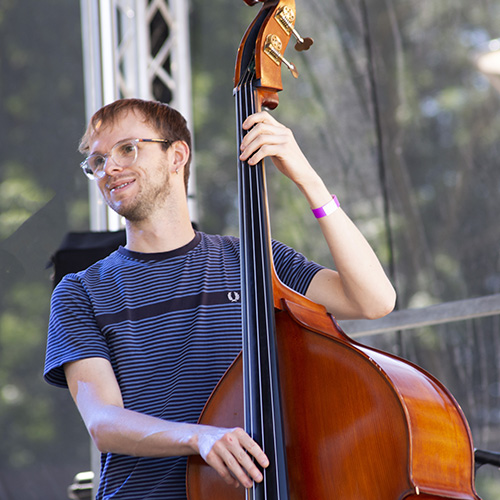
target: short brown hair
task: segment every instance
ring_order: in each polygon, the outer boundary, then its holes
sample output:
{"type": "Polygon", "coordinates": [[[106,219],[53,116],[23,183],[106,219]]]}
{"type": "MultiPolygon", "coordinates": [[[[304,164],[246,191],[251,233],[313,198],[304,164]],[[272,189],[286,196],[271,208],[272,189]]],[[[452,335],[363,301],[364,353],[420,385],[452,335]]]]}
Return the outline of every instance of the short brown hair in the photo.
{"type": "MultiPolygon", "coordinates": [[[[190,153],[184,169],[184,181],[187,189],[189,175],[191,156],[191,134],[188,128],[185,118],[176,110],[167,104],[157,101],[144,100],[135,98],[128,98],[126,99],[120,99],[102,107],[93,115],[87,129],[80,142],[79,151],[84,154],[88,153],[90,149],[90,142],[93,135],[102,127],[112,126],[122,114],[133,111],[144,117],[144,121],[154,128],[160,136],[160,138],[174,142],[179,140],[183,141],[188,145],[190,153]]],[[[162,145],[166,150],[169,145],[162,145]]]]}

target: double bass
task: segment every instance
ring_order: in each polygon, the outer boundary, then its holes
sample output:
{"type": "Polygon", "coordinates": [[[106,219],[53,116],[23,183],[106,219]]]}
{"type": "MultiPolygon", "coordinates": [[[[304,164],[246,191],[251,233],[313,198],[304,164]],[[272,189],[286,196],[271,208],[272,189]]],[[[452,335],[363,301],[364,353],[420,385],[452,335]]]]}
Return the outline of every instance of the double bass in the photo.
{"type": "MultiPolygon", "coordinates": [[[[259,443],[270,459],[270,466],[263,471],[264,481],[247,490],[227,485],[200,457],[189,457],[187,474],[187,492],[189,500],[264,500],[441,500],[446,499],[479,500],[474,488],[474,455],[470,430],[462,411],[452,395],[437,379],[414,364],[382,351],[367,347],[350,339],[324,307],[291,290],[281,283],[273,268],[264,163],[254,166],[238,161],[243,335],[242,351],[215,388],[200,417],[199,423],[229,428],[241,426],[259,443]]],[[[285,64],[297,77],[297,70],[283,55],[291,36],[296,36],[298,50],[307,49],[313,40],[302,39],[295,29],[295,0],[260,0],[263,6],[241,40],[236,63],[234,92],[236,104],[238,147],[244,135],[241,125],[247,116],[265,107],[272,109],[278,105],[277,91],[282,90],[281,65],[285,64]]],[[[249,5],[258,4],[257,0],[243,0],[249,5]]]]}

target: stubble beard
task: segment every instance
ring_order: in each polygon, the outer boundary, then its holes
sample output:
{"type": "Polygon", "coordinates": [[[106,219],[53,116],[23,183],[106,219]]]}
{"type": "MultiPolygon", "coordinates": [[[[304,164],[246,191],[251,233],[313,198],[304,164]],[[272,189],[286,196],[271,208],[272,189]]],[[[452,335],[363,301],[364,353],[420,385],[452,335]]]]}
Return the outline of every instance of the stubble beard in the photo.
{"type": "Polygon", "coordinates": [[[158,207],[164,204],[171,191],[169,171],[165,168],[158,171],[163,175],[155,177],[156,181],[147,185],[143,184],[139,192],[134,199],[127,204],[118,203],[114,203],[110,200],[107,201],[110,208],[130,222],[141,222],[147,219],[154,211],[158,207]]]}

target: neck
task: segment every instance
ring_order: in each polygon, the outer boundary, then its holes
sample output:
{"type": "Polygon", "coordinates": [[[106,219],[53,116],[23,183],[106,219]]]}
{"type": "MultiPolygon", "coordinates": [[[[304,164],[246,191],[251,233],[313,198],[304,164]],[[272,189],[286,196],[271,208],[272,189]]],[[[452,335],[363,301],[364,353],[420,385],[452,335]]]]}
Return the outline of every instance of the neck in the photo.
{"type": "Polygon", "coordinates": [[[171,251],[181,247],[189,243],[193,238],[195,234],[189,215],[186,209],[184,213],[173,216],[158,217],[136,222],[126,221],[126,229],[127,241],[126,248],[132,251],[147,253],[154,253],[171,251]]]}

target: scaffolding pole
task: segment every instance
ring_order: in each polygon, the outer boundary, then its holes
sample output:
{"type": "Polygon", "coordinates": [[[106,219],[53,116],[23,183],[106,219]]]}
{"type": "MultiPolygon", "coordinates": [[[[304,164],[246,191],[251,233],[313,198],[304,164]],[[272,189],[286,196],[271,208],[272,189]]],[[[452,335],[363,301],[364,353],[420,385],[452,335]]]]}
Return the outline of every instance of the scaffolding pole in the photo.
{"type": "MultiPolygon", "coordinates": [[[[192,96],[189,33],[189,2],[185,0],[81,0],[81,14],[86,118],[87,122],[99,108],[120,98],[135,97],[145,99],[153,99],[168,103],[183,114],[192,130],[192,96]]],[[[89,186],[90,226],[92,231],[113,231],[123,228],[121,217],[106,206],[95,183],[91,182],[89,186]]],[[[197,222],[197,212],[195,190],[195,163],[193,158],[188,194],[189,209],[193,222],[197,222]]]]}

